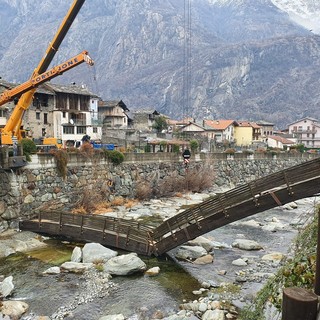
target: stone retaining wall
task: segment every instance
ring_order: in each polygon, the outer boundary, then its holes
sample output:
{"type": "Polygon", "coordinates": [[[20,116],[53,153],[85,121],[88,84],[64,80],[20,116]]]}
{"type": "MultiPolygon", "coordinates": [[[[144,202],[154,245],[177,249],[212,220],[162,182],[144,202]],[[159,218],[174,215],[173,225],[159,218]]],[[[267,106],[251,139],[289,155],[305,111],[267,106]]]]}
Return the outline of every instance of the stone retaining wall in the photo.
{"type": "MultiPolygon", "coordinates": [[[[39,155],[33,156],[32,162],[17,172],[8,172],[0,171],[0,231],[9,227],[15,228],[19,219],[32,216],[36,210],[49,208],[64,209],[70,209],[76,202],[81,206],[81,199],[92,191],[103,195],[106,201],[117,195],[132,198],[135,196],[136,185],[142,181],[147,181],[156,185],[158,181],[173,174],[183,175],[186,173],[181,160],[178,156],[170,156],[168,160],[161,159],[162,155],[146,155],[143,162],[138,162],[130,156],[120,165],[116,166],[104,160],[93,161],[77,157],[69,160],[67,178],[63,178],[58,174],[54,160],[51,156],[39,155]]],[[[194,168],[198,170],[202,167],[213,173],[215,177],[212,182],[212,189],[219,187],[231,188],[238,185],[300,163],[309,159],[302,157],[294,157],[278,159],[259,159],[247,158],[237,159],[231,158],[217,159],[217,157],[195,155],[191,160],[190,171],[194,168]]]]}

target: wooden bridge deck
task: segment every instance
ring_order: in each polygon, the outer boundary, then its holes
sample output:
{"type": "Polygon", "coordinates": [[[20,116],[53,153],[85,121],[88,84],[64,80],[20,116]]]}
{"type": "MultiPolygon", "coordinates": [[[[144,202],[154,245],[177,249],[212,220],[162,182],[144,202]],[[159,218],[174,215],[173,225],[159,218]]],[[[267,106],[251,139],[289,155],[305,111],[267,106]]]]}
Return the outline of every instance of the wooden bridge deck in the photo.
{"type": "Polygon", "coordinates": [[[67,237],[76,240],[94,242],[98,242],[106,246],[132,251],[145,255],[160,255],[196,237],[230,223],[272,208],[284,204],[320,193],[320,158],[315,159],[253,181],[235,188],[224,193],[210,198],[199,204],[194,205],[181,213],[163,222],[158,227],[153,227],[130,220],[113,218],[99,215],[83,215],[58,212],[42,212],[34,219],[20,221],[20,229],[51,235],[67,237]]]}

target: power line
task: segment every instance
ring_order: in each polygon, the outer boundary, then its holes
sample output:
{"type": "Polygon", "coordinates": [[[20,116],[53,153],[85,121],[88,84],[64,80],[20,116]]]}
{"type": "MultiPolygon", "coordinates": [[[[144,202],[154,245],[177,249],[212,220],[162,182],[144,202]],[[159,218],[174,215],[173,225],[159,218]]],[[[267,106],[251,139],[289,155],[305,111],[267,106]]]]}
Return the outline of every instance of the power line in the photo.
{"type": "Polygon", "coordinates": [[[187,117],[191,115],[191,77],[192,73],[191,62],[191,54],[192,54],[191,50],[192,46],[191,42],[192,34],[192,30],[191,26],[192,26],[191,4],[191,0],[184,0],[184,43],[183,47],[184,51],[183,60],[183,88],[182,93],[183,91],[183,117],[187,117]]]}

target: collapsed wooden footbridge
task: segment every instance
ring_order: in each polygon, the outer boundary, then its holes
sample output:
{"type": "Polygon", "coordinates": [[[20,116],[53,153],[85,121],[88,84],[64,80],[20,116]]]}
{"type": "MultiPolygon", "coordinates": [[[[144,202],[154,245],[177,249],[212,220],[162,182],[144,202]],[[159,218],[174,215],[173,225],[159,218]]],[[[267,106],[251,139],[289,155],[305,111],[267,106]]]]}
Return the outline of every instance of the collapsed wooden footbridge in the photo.
{"type": "Polygon", "coordinates": [[[134,252],[144,255],[160,255],[184,243],[201,235],[230,223],[272,208],[300,199],[313,196],[320,193],[320,157],[312,160],[255,180],[218,195],[209,198],[201,203],[195,205],[154,227],[131,220],[122,219],[99,215],[83,215],[60,212],[41,212],[33,219],[20,221],[20,229],[55,236],[60,236],[79,241],[92,242],[97,242],[107,246],[134,252]]]}

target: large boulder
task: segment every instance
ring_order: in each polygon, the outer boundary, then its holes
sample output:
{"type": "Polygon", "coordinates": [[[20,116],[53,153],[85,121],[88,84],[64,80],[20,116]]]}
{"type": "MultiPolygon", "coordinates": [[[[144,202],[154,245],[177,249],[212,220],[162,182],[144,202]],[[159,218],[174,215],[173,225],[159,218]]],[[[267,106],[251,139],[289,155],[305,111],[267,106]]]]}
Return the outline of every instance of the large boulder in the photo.
{"type": "Polygon", "coordinates": [[[82,250],[82,259],[83,263],[84,263],[105,262],[109,260],[109,259],[118,255],[116,251],[109,249],[98,243],[88,243],[86,244],[85,244],[82,250]]]}
{"type": "Polygon", "coordinates": [[[177,259],[186,260],[194,260],[206,255],[207,255],[207,251],[201,246],[180,246],[177,251],[175,255],[175,256],[177,259]]]}
{"type": "Polygon", "coordinates": [[[2,304],[0,316],[2,312],[2,314],[11,318],[9,319],[20,319],[23,314],[27,311],[29,307],[27,303],[19,301],[3,301],[2,304]]]}
{"type": "Polygon", "coordinates": [[[255,241],[251,240],[243,239],[237,239],[233,242],[232,246],[243,250],[258,250],[262,249],[262,246],[255,241]]]}
{"type": "Polygon", "coordinates": [[[0,296],[5,297],[6,297],[10,295],[14,289],[13,278],[14,277],[10,276],[6,278],[0,283],[0,296]]]}
{"type": "Polygon", "coordinates": [[[74,262],[81,262],[82,260],[82,252],[81,248],[76,246],[73,250],[71,257],[71,261],[74,262]]]}
{"type": "Polygon", "coordinates": [[[130,253],[130,254],[114,257],[108,260],[104,265],[104,271],[109,273],[112,275],[129,275],[134,273],[141,272],[145,271],[147,267],[145,263],[138,257],[136,253],[130,253]]]}
{"type": "Polygon", "coordinates": [[[93,267],[93,263],[86,263],[68,262],[64,262],[60,267],[61,271],[67,272],[78,273],[82,273],[89,269],[93,267]]]}
{"type": "Polygon", "coordinates": [[[193,246],[200,246],[204,248],[207,252],[211,252],[212,251],[214,247],[214,243],[208,239],[202,236],[200,236],[192,240],[188,241],[188,245],[193,246]]]}

